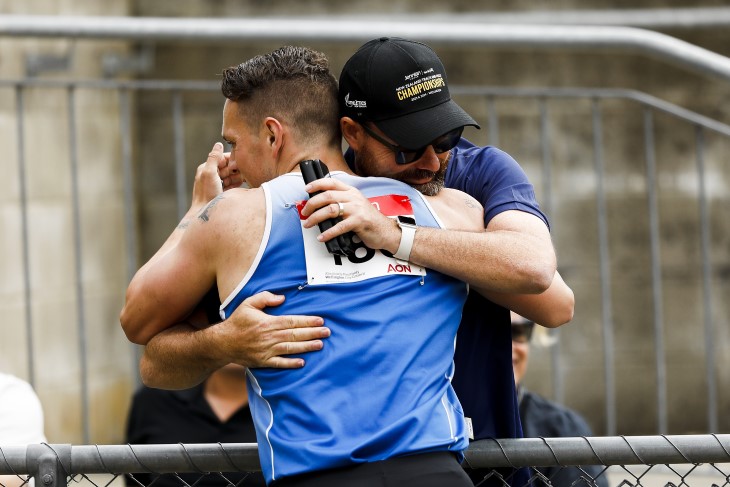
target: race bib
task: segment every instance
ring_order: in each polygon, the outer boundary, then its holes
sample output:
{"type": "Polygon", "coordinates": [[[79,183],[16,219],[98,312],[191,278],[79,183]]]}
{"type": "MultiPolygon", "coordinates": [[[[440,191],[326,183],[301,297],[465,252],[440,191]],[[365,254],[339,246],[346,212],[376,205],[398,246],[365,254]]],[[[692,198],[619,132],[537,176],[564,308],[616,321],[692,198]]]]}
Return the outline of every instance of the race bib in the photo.
{"type": "MultiPolygon", "coordinates": [[[[325,244],[316,240],[321,230],[316,226],[311,228],[302,227],[308,283],[312,285],[355,282],[363,280],[395,274],[425,276],[426,272],[425,268],[414,264],[396,259],[387,251],[376,250],[366,247],[356,235],[352,236],[356,248],[355,255],[349,257],[330,254],[327,250],[325,244]]],[[[408,197],[401,195],[386,195],[369,198],[370,202],[383,214],[389,217],[406,216],[414,217],[412,207],[408,197]]],[[[305,219],[300,213],[306,201],[300,201],[297,205],[301,224],[305,219]]]]}

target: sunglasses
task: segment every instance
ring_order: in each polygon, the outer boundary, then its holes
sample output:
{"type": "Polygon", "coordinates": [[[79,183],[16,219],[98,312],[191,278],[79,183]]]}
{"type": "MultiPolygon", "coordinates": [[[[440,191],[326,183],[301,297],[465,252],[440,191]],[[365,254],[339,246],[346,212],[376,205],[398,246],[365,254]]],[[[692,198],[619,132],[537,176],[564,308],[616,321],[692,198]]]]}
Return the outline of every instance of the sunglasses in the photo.
{"type": "Polygon", "coordinates": [[[400,165],[409,164],[421,158],[429,146],[433,147],[435,153],[440,154],[448,151],[454,148],[460,140],[464,127],[459,127],[441,136],[434,140],[429,144],[417,150],[410,150],[389,142],[375,132],[365,124],[361,124],[367,134],[395,153],[396,159],[396,163],[400,165]]]}

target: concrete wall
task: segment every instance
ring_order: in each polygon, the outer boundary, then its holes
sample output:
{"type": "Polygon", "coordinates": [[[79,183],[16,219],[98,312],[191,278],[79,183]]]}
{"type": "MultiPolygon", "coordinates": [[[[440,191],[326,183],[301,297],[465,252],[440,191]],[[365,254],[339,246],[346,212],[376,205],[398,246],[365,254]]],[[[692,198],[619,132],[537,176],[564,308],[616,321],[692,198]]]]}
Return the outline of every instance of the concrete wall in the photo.
{"type": "MultiPolygon", "coordinates": [[[[0,167],[4,176],[0,183],[0,269],[0,369],[33,381],[44,408],[48,441],[58,443],[82,443],[82,368],[78,328],[80,321],[77,290],[71,166],[69,146],[68,101],[66,90],[35,88],[25,92],[23,115],[27,198],[30,283],[33,355],[29,364],[21,222],[16,99],[13,88],[1,88],[0,93],[0,167]]],[[[135,376],[131,348],[122,335],[117,319],[127,281],[125,262],[122,185],[117,175],[121,174],[118,103],[103,92],[78,93],[75,105],[77,115],[79,205],[82,258],[81,298],[85,304],[84,320],[86,328],[89,408],[91,440],[101,443],[121,441],[123,425],[135,376]]],[[[0,69],[3,79],[24,78],[27,61],[41,54],[68,63],[64,70],[39,74],[43,78],[65,77],[100,78],[102,55],[127,52],[127,45],[117,42],[22,39],[3,39],[0,43],[0,69]]],[[[104,1],[66,2],[33,0],[25,2],[0,1],[1,13],[60,15],[128,15],[131,7],[121,0],[112,5],[104,1]]]]}

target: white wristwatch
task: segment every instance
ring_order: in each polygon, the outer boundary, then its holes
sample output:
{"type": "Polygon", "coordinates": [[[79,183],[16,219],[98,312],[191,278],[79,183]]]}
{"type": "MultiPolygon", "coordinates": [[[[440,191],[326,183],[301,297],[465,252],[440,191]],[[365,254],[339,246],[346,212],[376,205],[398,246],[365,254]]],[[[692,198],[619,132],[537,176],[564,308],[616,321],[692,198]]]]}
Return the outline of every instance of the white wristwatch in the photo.
{"type": "Polygon", "coordinates": [[[397,216],[397,222],[402,231],[400,243],[398,249],[394,255],[395,258],[402,261],[409,261],[410,256],[414,241],[417,226],[414,218],[406,216],[397,216]]]}

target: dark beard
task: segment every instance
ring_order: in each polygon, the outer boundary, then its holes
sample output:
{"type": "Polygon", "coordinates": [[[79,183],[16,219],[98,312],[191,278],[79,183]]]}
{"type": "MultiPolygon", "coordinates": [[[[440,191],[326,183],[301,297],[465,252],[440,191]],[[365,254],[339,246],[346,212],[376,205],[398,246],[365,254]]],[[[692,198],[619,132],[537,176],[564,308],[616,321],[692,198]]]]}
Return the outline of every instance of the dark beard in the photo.
{"type": "MultiPolygon", "coordinates": [[[[418,169],[409,170],[390,178],[399,180],[408,184],[421,193],[427,196],[436,196],[445,185],[445,176],[451,154],[450,151],[446,158],[441,162],[439,170],[435,173],[431,171],[426,171],[418,169]],[[409,179],[423,179],[428,177],[432,178],[429,182],[422,184],[411,184],[406,181],[409,179]]],[[[362,176],[380,176],[374,173],[375,164],[371,164],[371,159],[367,157],[359,157],[357,153],[355,155],[355,164],[356,172],[362,176]]]]}

